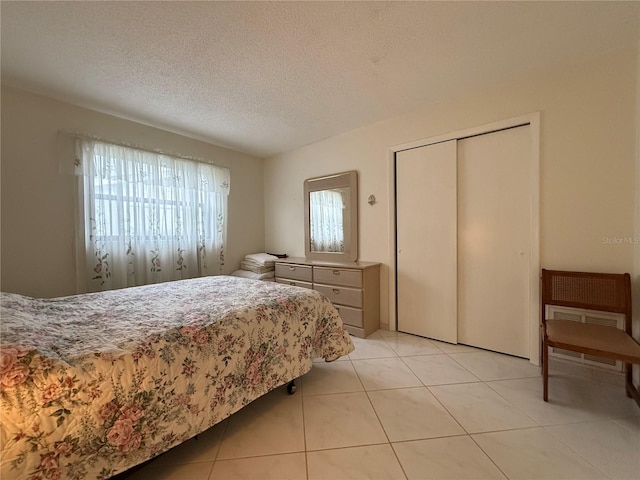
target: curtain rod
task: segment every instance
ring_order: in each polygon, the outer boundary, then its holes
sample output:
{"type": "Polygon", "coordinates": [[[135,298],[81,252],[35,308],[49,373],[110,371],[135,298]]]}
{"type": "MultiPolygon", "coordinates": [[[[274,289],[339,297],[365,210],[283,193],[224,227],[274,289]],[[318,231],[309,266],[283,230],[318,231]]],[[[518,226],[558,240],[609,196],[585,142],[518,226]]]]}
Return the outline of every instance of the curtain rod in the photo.
{"type": "Polygon", "coordinates": [[[81,139],[99,141],[146,152],[154,153],[197,162],[216,166],[229,169],[229,167],[217,164],[217,163],[202,158],[164,151],[160,149],[137,145],[122,141],[119,141],[84,132],[68,130],[59,130],[58,133],[62,135],[76,139],[81,139]]]}

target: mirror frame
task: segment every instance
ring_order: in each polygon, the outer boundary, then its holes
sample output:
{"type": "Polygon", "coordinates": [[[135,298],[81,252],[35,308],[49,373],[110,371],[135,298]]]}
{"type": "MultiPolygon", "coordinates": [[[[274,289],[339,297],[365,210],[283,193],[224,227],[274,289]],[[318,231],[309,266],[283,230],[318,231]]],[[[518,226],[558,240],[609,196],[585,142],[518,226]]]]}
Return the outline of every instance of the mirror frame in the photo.
{"type": "Polygon", "coordinates": [[[357,171],[353,170],[336,174],[320,177],[310,178],[304,181],[305,249],[305,254],[306,258],[320,260],[351,261],[356,261],[358,257],[358,184],[357,171]],[[310,236],[310,192],[345,187],[350,187],[350,207],[349,218],[351,239],[348,252],[315,252],[310,250],[311,245],[310,236]]]}

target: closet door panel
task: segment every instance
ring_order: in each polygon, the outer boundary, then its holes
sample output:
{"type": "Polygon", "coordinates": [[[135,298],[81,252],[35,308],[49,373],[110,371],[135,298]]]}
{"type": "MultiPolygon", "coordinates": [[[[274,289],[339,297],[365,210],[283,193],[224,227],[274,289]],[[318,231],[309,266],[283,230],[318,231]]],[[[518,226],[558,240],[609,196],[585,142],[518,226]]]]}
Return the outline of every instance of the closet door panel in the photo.
{"type": "Polygon", "coordinates": [[[531,230],[530,181],[530,126],[523,126],[464,139],[458,142],[458,342],[527,358],[529,351],[530,234],[531,230]]]}
{"type": "Polygon", "coordinates": [[[440,143],[396,153],[396,218],[397,314],[398,330],[405,332],[453,343],[457,343],[457,265],[456,240],[457,232],[456,211],[457,207],[456,178],[456,140],[440,143]]]}

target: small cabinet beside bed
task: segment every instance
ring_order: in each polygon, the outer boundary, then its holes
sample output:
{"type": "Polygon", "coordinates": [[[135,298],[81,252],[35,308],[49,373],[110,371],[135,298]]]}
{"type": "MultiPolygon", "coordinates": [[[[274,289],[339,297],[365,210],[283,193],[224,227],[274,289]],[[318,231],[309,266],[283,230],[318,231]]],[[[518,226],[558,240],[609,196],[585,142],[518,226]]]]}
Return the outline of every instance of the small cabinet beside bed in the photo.
{"type": "Polygon", "coordinates": [[[380,264],[372,262],[328,262],[295,257],[281,260],[276,263],[276,282],[313,289],[322,293],[333,303],[340,314],[345,327],[352,335],[363,338],[377,330],[380,326],[379,289],[380,264]]]}

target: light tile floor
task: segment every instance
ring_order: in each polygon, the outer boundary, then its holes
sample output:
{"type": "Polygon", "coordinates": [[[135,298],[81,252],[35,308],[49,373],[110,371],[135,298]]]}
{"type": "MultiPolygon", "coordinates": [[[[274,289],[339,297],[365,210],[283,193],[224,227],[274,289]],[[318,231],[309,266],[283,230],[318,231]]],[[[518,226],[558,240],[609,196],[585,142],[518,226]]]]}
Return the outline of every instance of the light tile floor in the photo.
{"type": "Polygon", "coordinates": [[[247,479],[299,480],[382,479],[640,479],[640,408],[624,394],[624,388],[552,372],[550,379],[550,403],[543,403],[540,369],[520,359],[463,346],[450,345],[396,332],[378,331],[366,339],[352,338],[357,348],[351,355],[332,363],[315,362],[312,371],[299,380],[297,393],[288,396],[284,387],[265,395],[215,427],[128,474],[121,475],[118,480],[226,480],[247,479]]]}

